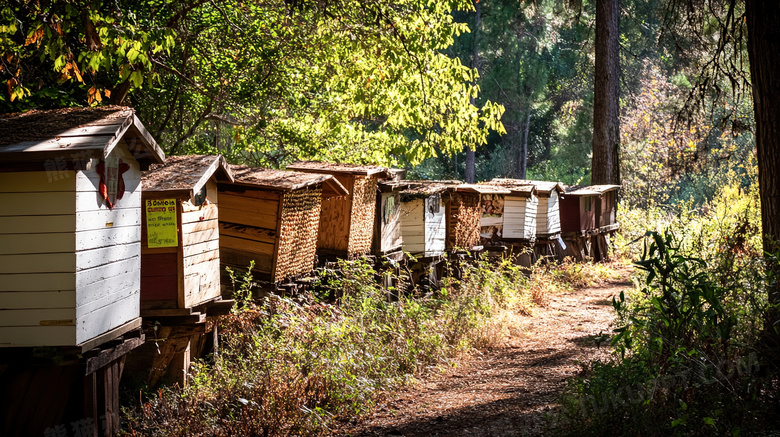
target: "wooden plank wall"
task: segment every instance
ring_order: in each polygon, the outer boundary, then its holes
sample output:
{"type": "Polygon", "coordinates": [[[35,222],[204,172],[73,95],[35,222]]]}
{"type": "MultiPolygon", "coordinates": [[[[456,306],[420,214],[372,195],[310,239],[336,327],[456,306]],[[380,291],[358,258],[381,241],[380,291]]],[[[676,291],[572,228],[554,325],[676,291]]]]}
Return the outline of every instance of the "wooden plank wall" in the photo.
{"type": "Polygon", "coordinates": [[[401,230],[403,242],[403,250],[414,255],[419,255],[425,253],[425,209],[424,198],[416,198],[401,203],[401,230]]]}
{"type": "Polygon", "coordinates": [[[138,316],[138,295],[140,287],[140,232],[141,210],[140,170],[137,164],[121,143],[115,150],[132,168],[123,175],[126,191],[115,209],[109,210],[98,193],[99,177],[94,170],[84,171],[0,173],[0,268],[0,346],[54,346],[75,345],[108,331],[138,316]]]}
{"type": "Polygon", "coordinates": [[[352,196],[352,207],[350,217],[350,222],[348,252],[349,258],[370,253],[373,234],[374,220],[376,209],[376,198],[378,181],[377,178],[369,176],[358,176],[354,178],[351,192],[352,196]]]}
{"type": "Polygon", "coordinates": [[[516,196],[506,195],[505,200],[503,219],[503,237],[509,239],[531,239],[535,234],[535,227],[529,227],[529,216],[536,214],[535,203],[532,199],[516,196]]]}
{"type": "MultiPolygon", "coordinates": [[[[214,201],[207,205],[195,206],[184,204],[182,215],[182,247],[184,308],[191,308],[203,302],[217,297],[221,294],[220,283],[220,252],[219,217],[218,204],[214,201]]],[[[211,198],[211,193],[207,197],[211,198]]]]}
{"type": "Polygon", "coordinates": [[[579,200],[580,212],[580,226],[582,230],[590,230],[595,229],[596,225],[595,212],[598,196],[581,196],[579,200]]]}
{"type": "Polygon", "coordinates": [[[391,252],[400,248],[403,242],[401,234],[400,217],[401,208],[400,195],[396,192],[381,193],[378,206],[379,210],[376,215],[375,232],[377,236],[374,243],[378,245],[377,250],[379,254],[391,252]]]}
{"type": "Polygon", "coordinates": [[[534,196],[526,201],[526,209],[527,213],[525,217],[526,222],[524,228],[525,238],[528,239],[535,237],[536,233],[539,204],[539,197],[534,196]]]}
{"type": "Polygon", "coordinates": [[[560,223],[559,197],[557,191],[552,191],[549,197],[539,197],[539,201],[537,215],[537,235],[547,235],[561,232],[560,223]]]}
{"type": "MultiPolygon", "coordinates": [[[[219,184],[219,255],[221,264],[246,269],[251,260],[255,260],[255,270],[270,275],[273,271],[279,224],[278,216],[281,192],[249,189],[243,192],[219,184]]],[[[196,264],[205,260],[209,256],[197,255],[184,264],[196,264]]],[[[193,230],[198,225],[190,223],[191,228],[185,225],[183,231],[193,230]]]]}
{"type": "Polygon", "coordinates": [[[493,240],[502,237],[503,231],[503,217],[505,197],[503,194],[484,194],[481,201],[482,215],[480,224],[481,228],[480,232],[482,240],[493,240]]]}
{"type": "Polygon", "coordinates": [[[321,213],[318,241],[317,245],[318,249],[323,249],[347,254],[349,247],[351,211],[352,210],[353,188],[354,176],[348,175],[334,175],[334,178],[338,180],[346,189],[350,194],[346,196],[340,196],[327,198],[322,200],[321,213]]]}
{"type": "Polygon", "coordinates": [[[425,199],[425,214],[424,218],[425,234],[425,247],[424,256],[428,257],[439,256],[445,252],[446,246],[445,242],[446,238],[446,210],[441,195],[434,195],[425,199]]]}
{"type": "MultiPolygon", "coordinates": [[[[178,292],[181,287],[178,267],[180,262],[179,247],[149,248],[146,224],[146,214],[145,199],[168,199],[172,197],[159,193],[147,192],[142,198],[143,202],[141,210],[142,221],[141,232],[141,249],[142,253],[141,266],[141,308],[178,308],[178,292]]],[[[181,205],[177,200],[177,227],[181,227],[180,219],[181,205]]]]}
{"type": "Polygon", "coordinates": [[[616,191],[611,191],[604,194],[600,200],[600,214],[599,227],[614,224],[616,221],[615,215],[616,211],[616,191]]]}
{"type": "Polygon", "coordinates": [[[279,241],[279,247],[273,281],[278,282],[297,276],[309,273],[313,270],[315,262],[321,210],[322,193],[321,184],[314,187],[301,189],[285,193],[283,197],[279,241]]]}
{"type": "Polygon", "coordinates": [[[447,235],[446,250],[452,250],[456,248],[469,250],[480,243],[480,227],[482,215],[481,200],[479,194],[471,193],[456,193],[451,194],[449,201],[447,203],[447,235]]]}
{"type": "MultiPolygon", "coordinates": [[[[76,315],[78,323],[76,341],[80,344],[131,321],[140,316],[140,267],[141,261],[140,224],[118,226],[116,222],[109,224],[103,220],[83,225],[77,224],[77,242],[84,242],[76,253],[77,288],[76,315]],[[82,288],[78,286],[79,278],[93,286],[82,288]]],[[[133,210],[140,216],[142,206],[141,195],[141,176],[139,164],[131,157],[124,144],[114,149],[120,158],[132,167],[124,176],[126,193],[113,210],[109,210],[98,193],[99,177],[95,170],[81,172],[76,176],[88,178],[92,189],[76,192],[76,215],[95,214],[116,214],[118,209],[133,210]]]]}

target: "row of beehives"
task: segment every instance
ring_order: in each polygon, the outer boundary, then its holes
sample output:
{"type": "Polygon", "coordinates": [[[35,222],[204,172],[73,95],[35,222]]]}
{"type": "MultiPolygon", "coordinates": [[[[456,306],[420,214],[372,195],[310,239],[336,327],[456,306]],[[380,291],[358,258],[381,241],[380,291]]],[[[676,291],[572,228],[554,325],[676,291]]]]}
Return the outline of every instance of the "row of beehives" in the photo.
{"type": "Polygon", "coordinates": [[[386,255],[401,250],[427,258],[458,248],[469,249],[482,245],[549,240],[568,235],[614,229],[614,186],[585,188],[566,193],[559,183],[497,179],[484,184],[470,185],[449,181],[405,181],[400,172],[381,167],[307,162],[296,163],[284,171],[227,165],[220,156],[176,156],[164,161],[162,152],[131,111],[123,108],[113,110],[51,113],[43,111],[36,117],[20,117],[15,123],[45,120],[54,125],[52,135],[39,127],[33,139],[0,146],[5,171],[0,173],[3,198],[0,301],[0,346],[83,345],[108,332],[137,325],[141,307],[167,315],[179,314],[167,310],[192,308],[220,296],[220,265],[246,267],[253,260],[255,272],[273,284],[308,273],[314,268],[315,256],[351,258],[365,254],[386,255]],[[155,165],[143,175],[140,168],[155,165]]]}
{"type": "Polygon", "coordinates": [[[118,386],[127,352],[142,344],[141,322],[164,321],[153,333],[164,344],[155,354],[152,372],[159,375],[172,362],[177,362],[180,381],[191,355],[203,349],[209,325],[205,316],[223,313],[231,302],[221,300],[220,274],[224,266],[245,268],[253,261],[256,275],[274,284],[312,272],[317,252],[322,260],[367,255],[390,256],[404,252],[430,258],[458,248],[555,238],[571,224],[573,236],[614,228],[614,187],[594,187],[565,197],[578,199],[577,213],[559,215],[561,186],[556,183],[504,180],[475,185],[447,182],[403,181],[401,172],[381,167],[302,162],[288,167],[289,172],[229,165],[220,156],[165,156],[131,108],[107,107],[37,111],[0,117],[0,351],[0,411],[6,412],[0,434],[17,435],[33,434],[62,416],[73,393],[81,393],[85,418],[100,424],[100,411],[109,429],[117,428],[112,418],[118,408],[118,386]],[[60,400],[39,417],[38,399],[46,393],[60,400]],[[58,353],[45,352],[52,366],[40,366],[39,346],[57,347],[58,353]],[[69,375],[83,375],[82,383],[63,377],[66,367],[69,375]]]}

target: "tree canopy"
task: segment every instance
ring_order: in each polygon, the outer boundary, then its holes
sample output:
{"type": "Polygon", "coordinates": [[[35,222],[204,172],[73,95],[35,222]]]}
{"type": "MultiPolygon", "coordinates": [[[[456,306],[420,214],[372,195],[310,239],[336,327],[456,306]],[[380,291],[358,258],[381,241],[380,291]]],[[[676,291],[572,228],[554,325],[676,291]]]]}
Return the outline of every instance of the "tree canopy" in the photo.
{"type": "Polygon", "coordinates": [[[438,153],[456,153],[466,145],[484,144],[490,132],[503,132],[500,105],[484,100],[478,108],[469,102],[480,93],[474,82],[476,72],[443,52],[468,26],[454,22],[451,13],[454,8],[471,8],[470,2],[382,1],[197,1],[159,0],[146,2],[93,0],[77,4],[64,0],[55,0],[47,3],[19,0],[0,6],[0,49],[2,53],[0,72],[8,92],[0,97],[0,112],[30,108],[125,102],[133,106],[169,152],[219,151],[238,160],[261,165],[281,166],[295,159],[308,158],[358,162],[390,163],[401,157],[412,164],[438,153]]]}

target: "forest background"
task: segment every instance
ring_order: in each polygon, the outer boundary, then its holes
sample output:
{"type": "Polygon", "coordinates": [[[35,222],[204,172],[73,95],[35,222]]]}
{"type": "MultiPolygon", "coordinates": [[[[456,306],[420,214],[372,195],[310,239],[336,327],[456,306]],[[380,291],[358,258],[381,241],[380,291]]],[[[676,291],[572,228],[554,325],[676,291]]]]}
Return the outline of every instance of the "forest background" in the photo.
{"type": "MultiPolygon", "coordinates": [[[[592,138],[595,2],[581,1],[377,1],[211,1],[181,2],[177,0],[93,2],[10,1],[0,8],[0,77],[7,91],[0,94],[0,112],[69,106],[117,103],[132,105],[168,154],[221,152],[234,162],[279,168],[300,158],[406,166],[412,178],[465,179],[468,148],[475,150],[475,178],[523,177],[589,184],[592,138]]],[[[718,40],[724,18],[734,11],[725,3],[703,20],[690,20],[696,6],[682,7],[673,1],[627,1],[621,2],[620,43],[621,170],[625,199],[639,207],[692,201],[697,205],[710,201],[727,179],[746,187],[755,173],[752,101],[744,83],[732,78],[748,72],[744,46],[722,47],[718,40]],[[733,60],[731,79],[711,73],[720,66],[711,62],[716,56],[733,60]],[[700,28],[684,28],[695,21],[700,28]]]]}

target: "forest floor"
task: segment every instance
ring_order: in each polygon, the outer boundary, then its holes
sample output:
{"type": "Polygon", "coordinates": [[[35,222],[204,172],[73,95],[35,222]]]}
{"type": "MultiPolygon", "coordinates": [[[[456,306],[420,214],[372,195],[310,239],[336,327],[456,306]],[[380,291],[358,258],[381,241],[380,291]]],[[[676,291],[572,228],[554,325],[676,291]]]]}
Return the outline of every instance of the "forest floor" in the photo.
{"type": "Polygon", "coordinates": [[[333,430],[335,435],[352,436],[541,436],[545,435],[546,417],[558,406],[557,399],[569,379],[580,374],[590,361],[609,358],[608,340],[599,336],[610,332],[614,314],[611,299],[630,287],[630,267],[620,270],[620,278],[603,282],[599,285],[550,295],[548,306],[535,308],[531,315],[523,317],[520,333],[510,338],[501,346],[480,350],[456,360],[453,367],[421,377],[417,383],[390,395],[382,401],[366,416],[351,423],[342,423],[333,430]]]}

